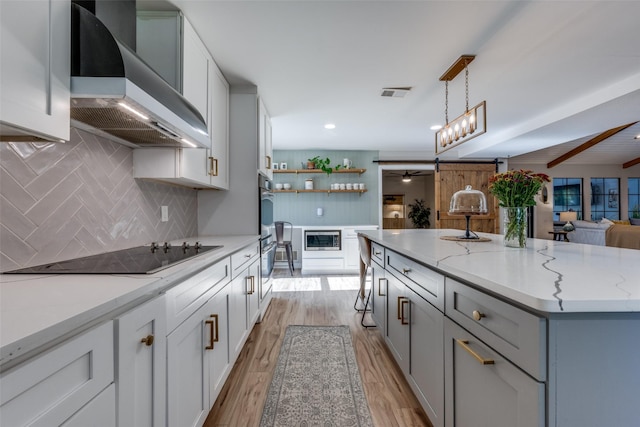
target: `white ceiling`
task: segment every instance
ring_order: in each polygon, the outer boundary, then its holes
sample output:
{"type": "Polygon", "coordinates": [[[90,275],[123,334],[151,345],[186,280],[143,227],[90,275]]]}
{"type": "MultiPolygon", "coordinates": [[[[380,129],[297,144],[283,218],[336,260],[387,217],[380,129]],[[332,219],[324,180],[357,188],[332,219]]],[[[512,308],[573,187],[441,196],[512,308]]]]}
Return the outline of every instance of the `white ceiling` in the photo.
{"type": "MultiPolygon", "coordinates": [[[[433,124],[444,123],[445,86],[438,78],[463,54],[477,55],[469,67],[469,105],[487,100],[487,133],[437,157],[442,159],[510,157],[569,141],[583,141],[610,128],[640,120],[640,1],[535,0],[347,1],[269,1],[240,1],[171,0],[186,14],[204,41],[231,85],[256,84],[272,117],[274,149],[380,150],[390,152],[418,152],[417,158],[435,159],[433,124]],[[413,88],[405,98],[384,98],[379,95],[383,87],[409,86],[413,88]],[[331,132],[322,127],[327,121],[337,124],[331,132]]],[[[449,116],[451,120],[465,110],[464,76],[463,72],[449,84],[449,116]]],[[[623,148],[640,144],[632,138],[640,132],[639,124],[616,139],[623,148]]],[[[623,152],[626,161],[640,155],[623,152]]],[[[140,9],[148,2],[138,0],[140,9]]]]}

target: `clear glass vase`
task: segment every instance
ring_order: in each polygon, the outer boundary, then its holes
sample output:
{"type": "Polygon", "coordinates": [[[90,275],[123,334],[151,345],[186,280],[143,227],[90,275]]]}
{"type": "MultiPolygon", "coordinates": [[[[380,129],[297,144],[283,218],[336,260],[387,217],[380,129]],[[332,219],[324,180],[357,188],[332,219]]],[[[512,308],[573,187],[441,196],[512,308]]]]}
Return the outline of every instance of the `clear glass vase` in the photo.
{"type": "Polygon", "coordinates": [[[507,247],[522,248],[526,248],[527,230],[527,219],[528,211],[526,207],[504,207],[503,210],[504,232],[504,245],[507,247]]]}

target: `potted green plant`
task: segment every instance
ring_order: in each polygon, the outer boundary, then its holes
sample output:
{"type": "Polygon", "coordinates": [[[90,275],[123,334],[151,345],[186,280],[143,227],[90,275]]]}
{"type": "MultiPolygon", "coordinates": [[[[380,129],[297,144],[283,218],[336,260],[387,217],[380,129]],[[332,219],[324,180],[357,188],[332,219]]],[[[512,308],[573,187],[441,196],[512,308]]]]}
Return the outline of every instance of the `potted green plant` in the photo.
{"type": "Polygon", "coordinates": [[[415,203],[407,205],[409,206],[408,218],[411,219],[416,229],[417,228],[426,228],[430,227],[430,223],[429,219],[430,213],[430,208],[425,206],[423,199],[415,199],[415,203]]]}
{"type": "MultiPolygon", "coordinates": [[[[313,158],[308,159],[309,165],[313,163],[315,169],[319,169],[323,171],[328,175],[332,173],[334,169],[330,165],[331,161],[328,157],[324,159],[320,158],[320,156],[316,156],[313,158]]],[[[338,164],[335,168],[336,171],[341,167],[338,164]]]]}

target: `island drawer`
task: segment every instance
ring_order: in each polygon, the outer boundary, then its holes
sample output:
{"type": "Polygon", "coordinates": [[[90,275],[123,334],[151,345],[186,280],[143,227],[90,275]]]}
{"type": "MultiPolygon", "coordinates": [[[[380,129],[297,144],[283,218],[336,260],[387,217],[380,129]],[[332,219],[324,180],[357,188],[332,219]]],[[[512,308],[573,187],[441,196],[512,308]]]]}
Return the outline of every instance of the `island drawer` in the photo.
{"type": "Polygon", "coordinates": [[[445,314],[450,318],[469,331],[538,380],[543,382],[546,378],[546,319],[535,315],[485,293],[450,278],[446,278],[446,303],[445,314]]]}
{"type": "Polygon", "coordinates": [[[230,282],[230,258],[226,257],[204,270],[186,279],[181,283],[168,290],[166,294],[167,314],[167,333],[169,333],[184,321],[210,298],[224,286],[217,286],[217,289],[212,289],[218,285],[222,285],[230,282]]]}
{"type": "Polygon", "coordinates": [[[444,289],[445,279],[443,275],[434,271],[429,268],[393,251],[386,250],[386,261],[387,271],[389,271],[415,292],[433,305],[444,313],[444,289]]]}
{"type": "Polygon", "coordinates": [[[382,246],[374,242],[371,242],[371,260],[380,266],[384,268],[385,266],[385,248],[382,246]]]}
{"type": "Polygon", "coordinates": [[[257,243],[245,247],[231,255],[232,279],[243,272],[252,262],[260,256],[260,247],[257,243]]]}

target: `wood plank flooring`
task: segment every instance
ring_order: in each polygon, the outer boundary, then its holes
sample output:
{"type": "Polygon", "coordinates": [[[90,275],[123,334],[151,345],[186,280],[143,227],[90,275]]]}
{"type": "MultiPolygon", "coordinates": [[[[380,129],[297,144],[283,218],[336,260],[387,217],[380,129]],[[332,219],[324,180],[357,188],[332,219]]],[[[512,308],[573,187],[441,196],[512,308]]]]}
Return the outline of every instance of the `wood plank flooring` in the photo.
{"type": "Polygon", "coordinates": [[[292,279],[287,270],[276,270],[274,281],[278,289],[292,289],[288,291],[274,292],[272,301],[263,322],[254,327],[233,369],[205,423],[204,427],[244,427],[259,426],[263,407],[286,327],[291,324],[310,325],[349,325],[365,393],[375,426],[379,427],[432,426],[385,345],[383,335],[375,328],[365,329],[360,324],[360,315],[354,311],[353,304],[357,290],[358,276],[300,276],[298,270],[292,279]]]}

